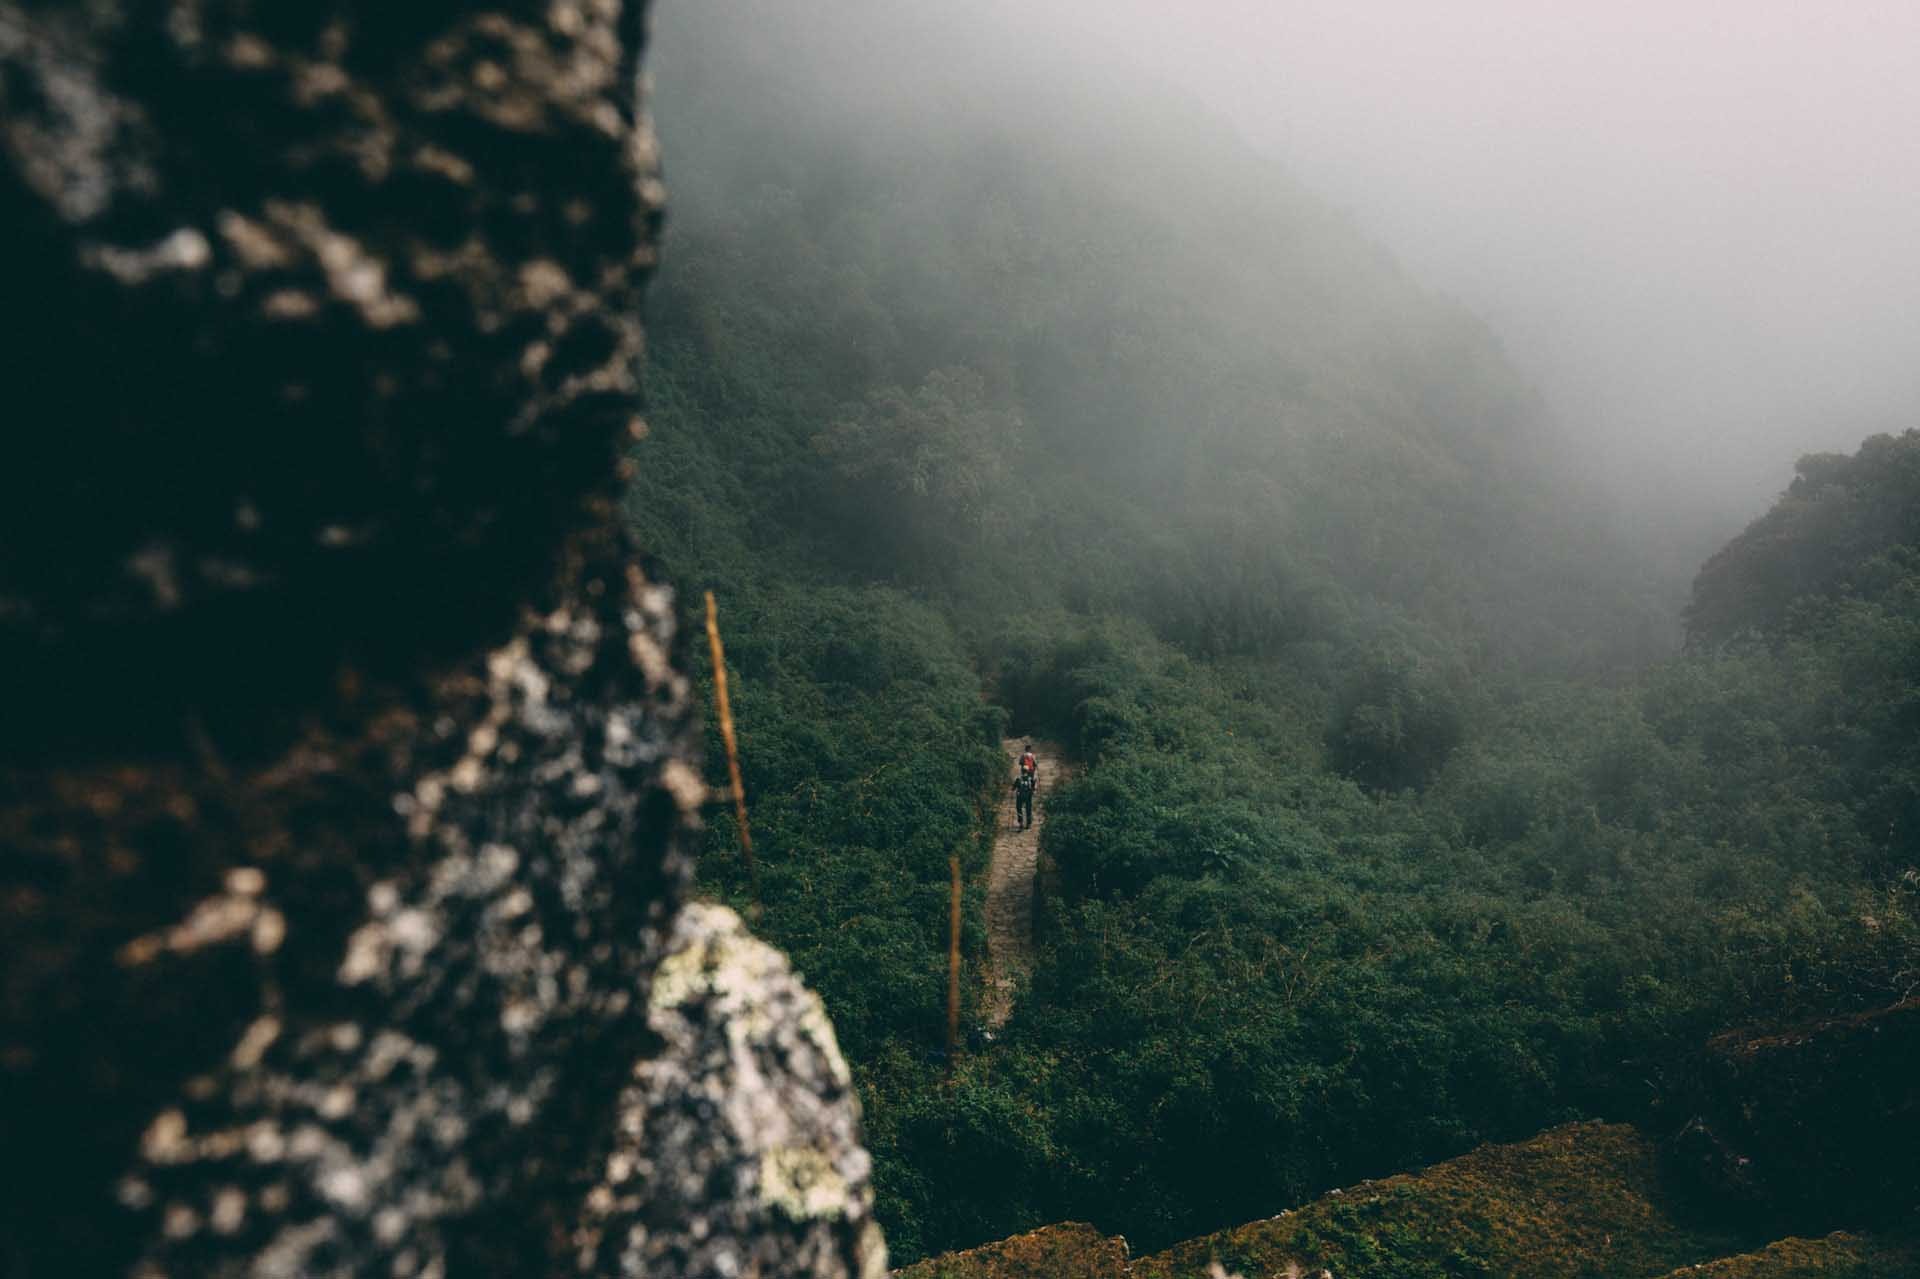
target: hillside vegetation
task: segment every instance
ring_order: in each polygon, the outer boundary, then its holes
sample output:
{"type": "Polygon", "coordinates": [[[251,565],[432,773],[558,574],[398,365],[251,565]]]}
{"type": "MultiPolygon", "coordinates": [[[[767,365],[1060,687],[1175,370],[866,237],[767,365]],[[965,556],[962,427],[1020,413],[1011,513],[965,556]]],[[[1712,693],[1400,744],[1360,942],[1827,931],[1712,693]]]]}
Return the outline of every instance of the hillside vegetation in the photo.
{"type": "Polygon", "coordinates": [[[1520,1275],[1533,1279],[1674,1279],[1689,1276],[1749,1279],[1886,1279],[1920,1269],[1920,1242],[1911,1233],[1876,1236],[1839,1231],[1820,1238],[1785,1237],[1749,1251],[1743,1234],[1709,1221],[1677,1197],[1658,1148],[1628,1125],[1567,1124],[1522,1143],[1487,1147],[1420,1172],[1338,1189],[1300,1208],[1181,1243],[1156,1254],[1132,1258],[1126,1242],[1079,1223],[1057,1225],[968,1251],[928,1259],[899,1273],[901,1279],[1196,1279],[1227,1272],[1248,1279],[1299,1279],[1330,1274],[1368,1279],[1436,1279],[1520,1275]]]}
{"type": "MultiPolygon", "coordinates": [[[[1341,218],[1183,104],[1092,83],[1042,96],[990,75],[958,27],[935,56],[915,53],[895,8],[854,4],[835,17],[754,0],[663,11],[657,63],[674,214],[650,322],[650,437],[638,447],[629,516],[674,579],[719,593],[761,874],[762,926],[824,995],[861,1084],[887,1234],[899,1261],[1074,1218],[1152,1248],[1572,1119],[1643,1114],[1675,1060],[1722,1026],[1883,1005],[1920,982],[1914,850],[1920,825],[1920,435],[1874,439],[1857,459],[1810,458],[1790,494],[1701,574],[1683,652],[1674,591],[1617,543],[1556,464],[1543,412],[1480,324],[1421,289],[1341,218]],[[947,865],[957,851],[969,871],[967,956],[979,961],[984,817],[1004,780],[997,742],[1007,729],[1057,737],[1085,767],[1049,808],[1036,972],[1005,1032],[942,1076],[947,865]],[[887,56],[837,59],[831,84],[796,71],[840,40],[887,56]]],[[[703,870],[707,891],[744,904],[748,890],[729,815],[715,814],[703,870]]]]}

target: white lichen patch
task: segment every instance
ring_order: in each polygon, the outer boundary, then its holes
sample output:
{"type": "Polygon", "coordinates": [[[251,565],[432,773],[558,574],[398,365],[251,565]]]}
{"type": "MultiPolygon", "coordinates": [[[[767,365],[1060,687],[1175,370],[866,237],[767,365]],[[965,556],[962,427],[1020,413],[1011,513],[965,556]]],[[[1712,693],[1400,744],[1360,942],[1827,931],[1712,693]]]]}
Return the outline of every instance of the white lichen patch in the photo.
{"type": "Polygon", "coordinates": [[[825,1219],[842,1215],[848,1202],[847,1187],[827,1154],[809,1147],[780,1147],[763,1152],[759,1166],[759,1191],[762,1204],[797,1221],[825,1219]]]}
{"type": "Polygon", "coordinates": [[[247,1199],[246,1194],[237,1187],[225,1186],[216,1191],[209,1217],[209,1224],[216,1233],[226,1235],[236,1234],[245,1222],[247,1199]]]}
{"type": "Polygon", "coordinates": [[[377,978],[418,972],[441,937],[442,923],[431,911],[417,907],[394,911],[361,925],[349,936],[346,953],[336,974],[343,985],[353,986],[377,978]]]}
{"type": "Polygon", "coordinates": [[[186,227],[177,230],[155,244],[139,249],[105,245],[90,246],[84,253],[89,264],[110,274],[123,285],[139,286],[162,274],[197,271],[207,266],[212,260],[211,246],[205,234],[196,228],[186,227]]]}
{"type": "Polygon", "coordinates": [[[702,1273],[772,1273],[797,1264],[816,1273],[877,1279],[886,1272],[885,1247],[871,1218],[870,1160],[859,1144],[857,1101],[819,1000],[797,980],[784,956],[750,935],[733,911],[694,903],[681,909],[649,992],[648,1025],[665,1045],[659,1056],[640,1063],[619,1115],[619,1140],[587,1202],[587,1218],[575,1238],[582,1274],[605,1273],[612,1239],[618,1266],[631,1273],[690,1266],[702,1273]],[[741,1187],[739,1198],[716,1201],[710,1188],[717,1183],[741,1187]],[[665,1204],[675,1210],[643,1229],[635,1216],[659,1213],[665,1204]]]}
{"type": "Polygon", "coordinates": [[[389,288],[387,264],[356,239],[333,228],[317,204],[272,199],[264,209],[269,222],[305,250],[321,269],[333,298],[354,308],[369,326],[380,330],[418,321],[421,308],[413,298],[389,288]]]}
{"type": "Polygon", "coordinates": [[[351,934],[347,942],[346,953],[335,974],[342,985],[354,986],[371,980],[385,971],[390,939],[384,924],[376,921],[362,925],[351,934]]]}
{"type": "Polygon", "coordinates": [[[219,233],[236,259],[249,269],[257,271],[287,269],[296,262],[296,251],[275,232],[262,223],[233,210],[225,210],[218,216],[217,225],[219,233]]]}
{"type": "Polygon", "coordinates": [[[238,867],[227,872],[224,881],[227,892],[235,896],[250,897],[259,897],[266,889],[266,878],[263,872],[255,867],[238,867]]]}
{"type": "Polygon", "coordinates": [[[164,1164],[171,1162],[185,1152],[188,1127],[184,1112],[171,1108],[160,1113],[151,1123],[141,1138],[142,1157],[153,1164],[164,1164]]]}
{"type": "Polygon", "coordinates": [[[823,1058],[832,1078],[840,1087],[851,1090],[853,1083],[850,1069],[838,1047],[836,1035],[823,1005],[818,997],[808,992],[806,1005],[800,1015],[798,1023],[799,1030],[811,1041],[823,1058]]]}
{"type": "Polygon", "coordinates": [[[226,893],[206,899],[195,906],[186,919],[173,927],[140,936],[122,946],[116,957],[123,966],[134,967],[148,964],[166,954],[190,954],[210,946],[246,938],[258,953],[271,954],[285,937],[285,919],[278,910],[254,896],[226,893]]]}
{"type": "MultiPolygon", "coordinates": [[[[762,973],[770,953],[764,945],[734,932],[720,932],[703,935],[696,944],[668,955],[656,969],[650,994],[649,1011],[658,1014],[732,991],[746,989],[762,973]]],[[[716,909],[697,905],[687,907],[688,912],[716,909]]]]}
{"type": "Polygon", "coordinates": [[[573,282],[561,264],[551,259],[541,258],[524,264],[520,269],[519,282],[527,305],[535,309],[546,309],[567,298],[574,290],[573,282]]]}
{"type": "MultiPolygon", "coordinates": [[[[673,796],[683,811],[696,812],[710,798],[710,792],[705,782],[692,767],[679,760],[672,760],[662,770],[661,779],[663,785],[673,796]]],[[[623,734],[629,732],[622,721],[618,730],[623,734]]],[[[609,739],[614,736],[614,724],[609,724],[609,739]]]]}
{"type": "Polygon", "coordinates": [[[268,1049],[282,1032],[282,1023],[277,1017],[267,1016],[255,1020],[244,1033],[228,1058],[235,1069],[244,1070],[251,1069],[260,1063],[268,1049]]]}

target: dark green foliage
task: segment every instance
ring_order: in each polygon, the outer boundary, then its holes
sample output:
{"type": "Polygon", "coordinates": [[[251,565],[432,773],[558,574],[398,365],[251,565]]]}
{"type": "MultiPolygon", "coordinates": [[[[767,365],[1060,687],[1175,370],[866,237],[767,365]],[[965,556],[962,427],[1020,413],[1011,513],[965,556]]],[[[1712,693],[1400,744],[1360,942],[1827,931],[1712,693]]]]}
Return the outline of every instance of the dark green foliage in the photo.
{"type": "Polygon", "coordinates": [[[1021,423],[1017,415],[988,405],[983,377],[968,368],[934,370],[913,395],[894,388],[874,391],[811,441],[830,469],[838,523],[847,528],[854,543],[848,553],[884,568],[928,569],[950,565],[962,554],[980,549],[981,536],[1019,461],[1021,423]]]}
{"type": "MultiPolygon", "coordinates": [[[[764,929],[780,940],[808,981],[829,994],[842,1045],[859,1061],[898,1041],[923,1050],[940,1045],[944,1025],[948,859],[960,850],[975,869],[976,798],[998,777],[1000,716],[978,700],[977,682],[951,634],[929,611],[882,590],[796,588],[749,579],[720,591],[746,788],[759,863],[764,929]]],[[[730,811],[714,814],[703,874],[712,889],[745,907],[748,887],[730,811]]],[[[709,743],[709,759],[723,760],[716,735],[709,743]]]]}
{"type": "MultiPolygon", "coordinates": [[[[1911,436],[1806,465],[1796,491],[1701,574],[1690,654],[1669,658],[1666,586],[1592,530],[1534,445],[1539,414],[1482,329],[1409,286],[1381,254],[1259,162],[1178,113],[1089,121],[1082,103],[1024,135],[936,66],[911,93],[886,80],[853,107],[781,72],[790,41],[829,38],[771,4],[663,11],[660,68],[677,222],[652,321],[651,426],[630,508],[641,537],[685,583],[720,588],[762,873],[765,932],[793,953],[839,1025],[866,1103],[882,1214],[898,1260],[1076,1218],[1150,1246],[1276,1211],[1333,1185],[1413,1166],[1577,1116],[1641,1114],[1674,1061],[1724,1025],[1884,1004],[1920,980],[1920,922],[1896,883],[1920,846],[1920,573],[1911,436]],[[1005,781],[995,742],[1008,727],[1067,740],[1085,769],[1046,809],[1042,960],[1004,1035],[941,1082],[948,858],[969,867],[968,1000],[980,947],[981,804],[1005,781]],[[1161,140],[1183,216],[1145,197],[1117,137],[1161,140]]],[[[711,892],[745,899],[730,818],[717,812],[703,873],[711,892]]]]}
{"type": "Polygon", "coordinates": [[[1374,656],[1346,683],[1328,739],[1331,762],[1343,773],[1378,791],[1421,787],[1435,775],[1458,744],[1464,730],[1463,713],[1453,694],[1427,665],[1410,655],[1389,653],[1374,656]]]}
{"type": "Polygon", "coordinates": [[[1920,543],[1920,431],[1908,431],[1898,436],[1878,435],[1867,440],[1856,455],[1813,454],[1799,461],[1796,477],[1779,503],[1701,568],[1687,616],[1689,637],[1697,642],[1718,643],[1744,631],[1773,629],[1787,620],[1791,608],[1804,598],[1849,595],[1870,599],[1913,575],[1913,548],[1920,543]]]}
{"type": "MultiPolygon", "coordinates": [[[[1838,1224],[1853,1227],[1894,1225],[1910,1217],[1920,1194],[1920,1168],[1912,1156],[1920,1134],[1920,1107],[1914,1106],[1914,1062],[1920,1058],[1920,1000],[1909,999],[1888,1008],[1793,1027],[1781,1033],[1734,1032],[1715,1038],[1676,1098],[1690,1122],[1679,1142],[1684,1173],[1702,1190],[1729,1199],[1768,1230],[1817,1233],[1838,1224]]],[[[1903,885],[1910,902],[1920,895],[1920,885],[1903,885]]]]}

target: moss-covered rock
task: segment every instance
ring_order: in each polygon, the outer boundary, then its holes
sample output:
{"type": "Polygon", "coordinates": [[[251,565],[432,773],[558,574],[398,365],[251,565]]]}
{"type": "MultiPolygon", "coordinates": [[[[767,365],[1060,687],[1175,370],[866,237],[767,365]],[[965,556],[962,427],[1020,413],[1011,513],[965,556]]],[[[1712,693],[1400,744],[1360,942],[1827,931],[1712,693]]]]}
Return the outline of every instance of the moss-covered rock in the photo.
{"type": "Polygon", "coordinates": [[[0,918],[0,1275],[204,1279],[659,1274],[868,1276],[884,1269],[850,1082],[817,1001],[726,912],[683,909],[700,785],[670,590],[649,576],[616,513],[620,446],[637,420],[638,290],[652,263],[659,189],[637,82],[645,5],[638,0],[89,0],[0,0],[0,378],[9,412],[0,465],[0,918]]]}
{"type": "Polygon", "coordinates": [[[1127,1245],[1122,1238],[1106,1236],[1086,1223],[1060,1223],[975,1249],[935,1257],[895,1273],[898,1279],[1120,1279],[1128,1273],[1127,1245]]]}
{"type": "Polygon", "coordinates": [[[1731,1237],[1681,1220],[1670,1210],[1656,1146],[1629,1126],[1586,1123],[1558,1127],[1521,1144],[1486,1147],[1428,1170],[1339,1190],[1301,1209],[1185,1243],[1136,1263],[1131,1273],[1144,1279],[1199,1279],[1215,1262],[1250,1279],[1317,1274],[1323,1267],[1342,1279],[1439,1279],[1443,1277],[1524,1275],[1532,1279],[1650,1276],[1724,1254],[1738,1246],[1731,1237]]]}
{"type": "Polygon", "coordinates": [[[1474,1276],[1555,1279],[1878,1279],[1920,1275],[1920,1236],[1912,1228],[1890,1235],[1835,1234],[1820,1239],[1786,1238],[1751,1252],[1758,1240],[1690,1214],[1659,1144],[1630,1126],[1583,1122],[1553,1129],[1523,1143],[1489,1146],[1424,1171],[1337,1190],[1297,1210],[1186,1242],[1129,1263],[1125,1243],[1080,1222],[1052,1226],[978,1248],[937,1257],[898,1272],[897,1279],[1247,1279],[1463,1279],[1474,1276]]]}
{"type": "Polygon", "coordinates": [[[1753,1253],[1719,1259],[1701,1266],[1686,1266],[1672,1272],[1666,1279],[1893,1279],[1898,1276],[1920,1275],[1920,1241],[1910,1234],[1897,1238],[1880,1238],[1847,1233],[1835,1233],[1819,1239],[1785,1238],[1753,1253]]]}

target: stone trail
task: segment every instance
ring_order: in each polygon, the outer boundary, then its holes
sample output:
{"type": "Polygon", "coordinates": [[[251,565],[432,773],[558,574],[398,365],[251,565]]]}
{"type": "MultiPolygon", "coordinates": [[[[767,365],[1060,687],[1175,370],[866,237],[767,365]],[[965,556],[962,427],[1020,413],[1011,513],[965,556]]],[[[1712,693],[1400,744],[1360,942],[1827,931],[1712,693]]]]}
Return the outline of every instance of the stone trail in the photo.
{"type": "Polygon", "coordinates": [[[1074,772],[1058,743],[1034,739],[1032,744],[1040,766],[1033,824],[1025,832],[1017,829],[1012,777],[1022,750],[1029,739],[1019,738],[1002,741],[1009,766],[1007,781],[996,815],[996,838],[990,866],[986,913],[988,945],[982,1020],[989,1029],[1001,1028],[1011,1016],[1015,989],[1032,967],[1034,892],[1039,840],[1047,797],[1058,784],[1070,779],[1074,772]]]}

